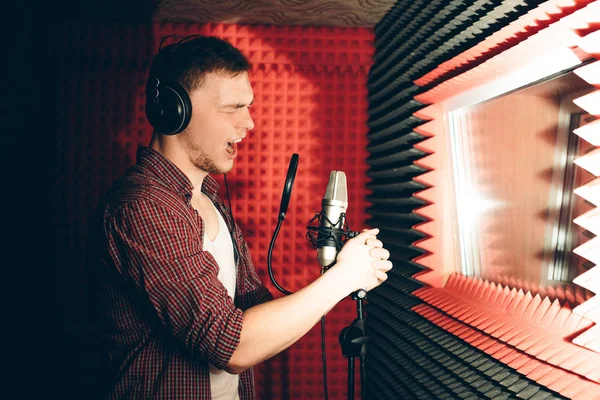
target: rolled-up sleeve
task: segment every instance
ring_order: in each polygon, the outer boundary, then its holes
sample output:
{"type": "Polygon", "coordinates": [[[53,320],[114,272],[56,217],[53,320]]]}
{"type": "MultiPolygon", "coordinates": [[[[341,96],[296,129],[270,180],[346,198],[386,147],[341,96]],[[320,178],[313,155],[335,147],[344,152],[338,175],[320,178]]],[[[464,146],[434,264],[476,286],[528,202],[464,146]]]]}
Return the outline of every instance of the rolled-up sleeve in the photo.
{"type": "Polygon", "coordinates": [[[202,228],[199,218],[195,220],[188,215],[151,201],[142,200],[125,204],[110,212],[105,221],[105,228],[109,243],[109,251],[119,274],[127,281],[135,286],[148,301],[148,305],[164,329],[184,345],[185,349],[194,357],[202,358],[218,368],[224,368],[238,345],[242,328],[243,312],[233,304],[226,290],[218,278],[218,266],[211,254],[202,250],[202,228]]]}

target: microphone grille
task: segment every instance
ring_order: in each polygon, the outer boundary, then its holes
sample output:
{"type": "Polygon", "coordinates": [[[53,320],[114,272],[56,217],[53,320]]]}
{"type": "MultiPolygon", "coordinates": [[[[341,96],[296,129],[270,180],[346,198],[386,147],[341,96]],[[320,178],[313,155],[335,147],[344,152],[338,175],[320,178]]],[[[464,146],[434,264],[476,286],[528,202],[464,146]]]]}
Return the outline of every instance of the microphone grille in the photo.
{"type": "Polygon", "coordinates": [[[348,203],[348,199],[345,173],[341,171],[331,171],[329,181],[324,198],[324,200],[334,200],[348,203]]]}

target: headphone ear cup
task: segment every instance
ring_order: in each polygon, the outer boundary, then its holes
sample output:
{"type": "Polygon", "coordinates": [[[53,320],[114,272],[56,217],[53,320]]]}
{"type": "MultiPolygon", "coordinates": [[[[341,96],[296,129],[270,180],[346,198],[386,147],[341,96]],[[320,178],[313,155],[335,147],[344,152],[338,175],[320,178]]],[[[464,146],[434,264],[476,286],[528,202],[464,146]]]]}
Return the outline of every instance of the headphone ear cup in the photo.
{"type": "Polygon", "coordinates": [[[192,107],[190,99],[186,90],[178,84],[172,83],[166,85],[158,85],[155,92],[154,90],[149,91],[157,96],[147,96],[145,109],[148,120],[157,132],[167,135],[174,135],[183,131],[188,125],[191,119],[192,107]]]}

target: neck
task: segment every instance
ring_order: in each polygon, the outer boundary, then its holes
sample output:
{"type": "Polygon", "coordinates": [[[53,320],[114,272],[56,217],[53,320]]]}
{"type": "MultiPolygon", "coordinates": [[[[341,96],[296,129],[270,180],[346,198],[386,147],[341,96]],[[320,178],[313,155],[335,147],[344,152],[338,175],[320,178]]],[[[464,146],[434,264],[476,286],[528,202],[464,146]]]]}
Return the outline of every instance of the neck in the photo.
{"type": "Polygon", "coordinates": [[[168,136],[154,133],[151,140],[149,147],[158,152],[175,164],[188,178],[194,187],[194,191],[196,194],[200,194],[204,179],[209,173],[196,167],[191,161],[187,155],[178,144],[177,138],[173,136],[168,136]]]}

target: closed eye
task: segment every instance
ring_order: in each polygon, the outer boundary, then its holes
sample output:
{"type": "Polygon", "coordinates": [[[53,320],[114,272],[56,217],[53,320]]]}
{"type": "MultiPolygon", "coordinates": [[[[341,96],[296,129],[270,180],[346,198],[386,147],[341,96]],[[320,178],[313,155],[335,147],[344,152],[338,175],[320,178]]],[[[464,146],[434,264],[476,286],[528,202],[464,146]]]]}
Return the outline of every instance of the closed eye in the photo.
{"type": "Polygon", "coordinates": [[[247,103],[241,103],[224,105],[223,107],[226,108],[232,108],[237,110],[238,109],[246,107],[250,108],[252,105],[254,101],[254,98],[250,103],[246,104],[247,103]]]}
{"type": "Polygon", "coordinates": [[[229,106],[225,107],[225,112],[229,114],[233,114],[237,112],[237,111],[241,109],[246,108],[250,109],[251,107],[251,105],[236,105],[234,106],[229,106]]]}

